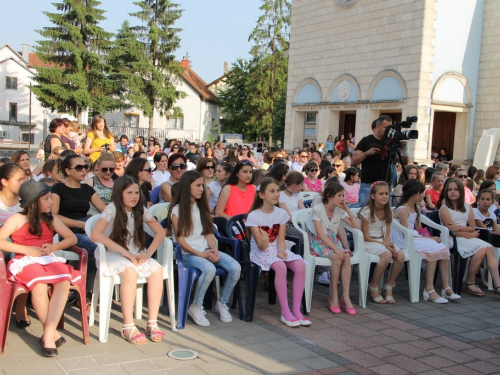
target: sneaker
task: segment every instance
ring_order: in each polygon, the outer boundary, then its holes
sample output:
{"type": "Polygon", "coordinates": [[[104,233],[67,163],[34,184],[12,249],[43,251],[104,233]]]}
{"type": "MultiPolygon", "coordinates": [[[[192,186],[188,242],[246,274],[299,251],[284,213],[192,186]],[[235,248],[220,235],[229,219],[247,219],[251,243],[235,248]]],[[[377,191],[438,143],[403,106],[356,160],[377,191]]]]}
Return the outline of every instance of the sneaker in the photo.
{"type": "Polygon", "coordinates": [[[192,303],[188,310],[189,315],[197,325],[202,326],[210,326],[210,324],[209,320],[205,317],[206,313],[204,310],[203,306],[199,306],[192,303]]]}
{"type": "Polygon", "coordinates": [[[328,271],[326,271],[321,274],[317,276],[316,277],[316,282],[320,284],[326,285],[330,285],[330,272],[328,271]]]}
{"type": "Polygon", "coordinates": [[[215,306],[215,311],[217,311],[220,315],[220,320],[223,322],[228,323],[232,321],[233,320],[231,315],[229,311],[229,309],[227,305],[219,301],[218,300],[215,306]]]}

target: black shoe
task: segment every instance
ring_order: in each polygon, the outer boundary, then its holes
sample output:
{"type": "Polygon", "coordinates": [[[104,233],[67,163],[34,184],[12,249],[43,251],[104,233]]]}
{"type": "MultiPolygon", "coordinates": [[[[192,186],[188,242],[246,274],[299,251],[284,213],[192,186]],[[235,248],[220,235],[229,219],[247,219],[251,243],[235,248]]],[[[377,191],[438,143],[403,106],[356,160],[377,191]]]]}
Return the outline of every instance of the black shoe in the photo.
{"type": "MultiPolygon", "coordinates": [[[[55,341],[56,348],[58,348],[66,343],[68,341],[64,338],[66,337],[61,336],[60,338],[55,341]]],[[[43,347],[44,343],[43,342],[43,334],[42,337],[40,337],[39,341],[42,347],[43,347]]]]}
{"type": "Polygon", "coordinates": [[[78,297],[78,294],[74,291],[70,291],[68,296],[67,303],[69,305],[75,303],[78,297]]]}
{"type": "Polygon", "coordinates": [[[17,328],[22,329],[23,329],[30,326],[31,325],[31,321],[29,320],[16,320],[16,324],[17,328]]]}
{"type": "Polygon", "coordinates": [[[43,349],[44,355],[47,357],[54,357],[58,355],[58,350],[55,348],[47,348],[44,346],[43,337],[44,336],[42,336],[39,341],[43,349]]]}

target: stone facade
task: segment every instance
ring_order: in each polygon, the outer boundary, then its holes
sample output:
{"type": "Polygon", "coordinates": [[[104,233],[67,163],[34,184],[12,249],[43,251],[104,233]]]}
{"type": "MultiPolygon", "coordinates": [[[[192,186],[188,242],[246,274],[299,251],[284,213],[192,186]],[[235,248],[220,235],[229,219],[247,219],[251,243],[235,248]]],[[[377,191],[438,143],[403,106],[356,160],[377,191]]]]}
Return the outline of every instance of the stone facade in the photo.
{"type": "MultiPolygon", "coordinates": [[[[292,17],[285,136],[285,147],[289,149],[301,144],[304,138],[323,143],[329,134],[335,136],[352,132],[358,140],[371,133],[370,123],[381,114],[386,113],[399,120],[415,114],[420,119],[411,128],[419,130],[419,139],[409,143],[412,160],[428,161],[432,146],[440,147],[447,146],[452,149],[454,161],[459,163],[471,158],[480,133],[478,126],[474,127],[477,112],[477,121],[482,117],[479,97],[481,81],[480,75],[487,79],[490,69],[482,61],[487,61],[498,69],[498,61],[494,53],[486,52],[484,48],[498,48],[499,10],[498,2],[486,0],[367,0],[350,2],[330,0],[301,0],[292,3],[292,17]],[[449,132],[440,133],[446,113],[453,113],[449,132]],[[306,124],[307,113],[316,113],[316,124],[306,124]],[[484,53],[489,53],[490,59],[483,59],[484,53]],[[356,123],[349,125],[348,118],[356,123]]],[[[488,87],[497,87],[496,81],[491,80],[488,87]]],[[[496,101],[490,97],[483,100],[496,101]]]]}

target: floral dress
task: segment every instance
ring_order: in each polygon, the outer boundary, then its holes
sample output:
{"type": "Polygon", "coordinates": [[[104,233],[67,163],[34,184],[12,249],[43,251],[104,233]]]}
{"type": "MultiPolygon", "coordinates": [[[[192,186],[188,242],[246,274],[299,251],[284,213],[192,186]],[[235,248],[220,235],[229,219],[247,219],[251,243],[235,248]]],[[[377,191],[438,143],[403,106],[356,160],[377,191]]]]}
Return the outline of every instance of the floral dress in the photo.
{"type": "Polygon", "coordinates": [[[349,250],[343,250],[341,242],[337,236],[337,233],[342,219],[348,216],[346,212],[340,208],[336,207],[334,210],[333,215],[329,216],[326,213],[323,203],[321,203],[314,206],[311,211],[309,220],[306,222],[309,237],[311,241],[310,247],[311,255],[319,257],[327,257],[333,254],[335,252],[331,248],[320,239],[316,232],[314,221],[320,222],[322,226],[322,229],[329,239],[341,250],[348,252],[352,255],[349,250]]]}
{"type": "Polygon", "coordinates": [[[268,214],[264,213],[259,209],[253,211],[249,213],[245,224],[246,228],[257,227],[266,232],[269,236],[269,246],[265,251],[261,251],[258,247],[256,242],[253,236],[251,236],[250,249],[250,260],[260,266],[263,271],[268,271],[273,263],[281,261],[286,261],[303,260],[301,256],[295,254],[288,249],[286,249],[287,258],[284,260],[278,257],[278,243],[277,239],[281,224],[282,225],[287,223],[289,219],[288,213],[284,210],[275,206],[273,212],[268,214]]]}
{"type": "MultiPolygon", "coordinates": [[[[111,249],[107,249],[106,257],[108,268],[104,272],[104,276],[109,277],[117,275],[123,272],[130,267],[134,268],[138,274],[138,278],[147,278],[157,271],[161,266],[156,260],[151,258],[140,265],[135,265],[128,259],[111,249]]],[[[139,249],[133,244],[134,228],[134,219],[131,212],[127,212],[128,221],[127,222],[127,229],[129,233],[127,244],[127,248],[133,255],[138,255],[146,249],[139,249]]],[[[102,213],[100,218],[104,218],[108,223],[107,227],[105,228],[104,233],[108,238],[111,235],[114,219],[116,215],[116,208],[114,203],[110,203],[102,213]]],[[[152,219],[152,214],[145,208],[143,217],[144,223],[152,219]]],[[[99,269],[100,261],[100,255],[98,250],[95,254],[97,268],[99,269]]]]}

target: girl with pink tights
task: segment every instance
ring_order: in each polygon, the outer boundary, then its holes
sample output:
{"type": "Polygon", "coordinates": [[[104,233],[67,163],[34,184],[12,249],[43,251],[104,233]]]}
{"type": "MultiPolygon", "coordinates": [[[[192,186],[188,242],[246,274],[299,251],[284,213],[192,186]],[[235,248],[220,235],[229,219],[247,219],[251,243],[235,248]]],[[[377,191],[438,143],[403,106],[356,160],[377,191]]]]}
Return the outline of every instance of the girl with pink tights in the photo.
{"type": "Polygon", "coordinates": [[[307,326],[311,325],[311,321],[303,317],[300,310],[301,302],[305,284],[305,263],[303,259],[286,248],[285,239],[286,227],[290,217],[286,211],[276,206],[279,200],[280,192],[278,182],[271,178],[263,178],[257,187],[254,202],[247,217],[245,224],[250,233],[251,240],[250,245],[251,249],[250,254],[251,261],[259,265],[263,271],[274,270],[276,274],[275,279],[275,288],[281,308],[281,322],[290,327],[307,326]],[[294,272],[292,312],[290,311],[287,294],[287,268],[294,272]]]}

